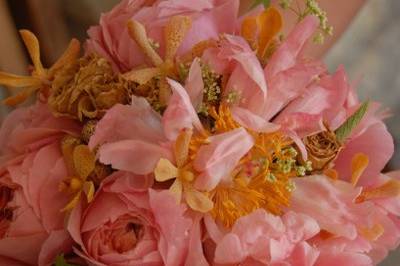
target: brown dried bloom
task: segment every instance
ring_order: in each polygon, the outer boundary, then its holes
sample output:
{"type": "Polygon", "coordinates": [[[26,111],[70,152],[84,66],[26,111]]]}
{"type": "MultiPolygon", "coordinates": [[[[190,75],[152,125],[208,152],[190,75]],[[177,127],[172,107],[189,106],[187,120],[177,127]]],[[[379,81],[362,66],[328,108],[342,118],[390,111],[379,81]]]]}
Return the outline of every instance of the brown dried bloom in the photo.
{"type": "Polygon", "coordinates": [[[337,139],[335,133],[328,129],[327,130],[314,135],[309,136],[304,139],[304,143],[306,147],[308,153],[309,159],[312,163],[312,168],[315,170],[322,170],[328,166],[330,162],[332,162],[336,157],[341,148],[341,144],[337,139]]]}
{"type": "Polygon", "coordinates": [[[101,118],[107,110],[117,103],[125,104],[129,102],[129,97],[131,89],[132,83],[127,81],[120,75],[115,73],[107,60],[96,55],[92,54],[81,58],[75,62],[65,67],[56,75],[52,85],[48,102],[55,115],[70,117],[81,121],[86,118],[90,119],[101,118]]]}

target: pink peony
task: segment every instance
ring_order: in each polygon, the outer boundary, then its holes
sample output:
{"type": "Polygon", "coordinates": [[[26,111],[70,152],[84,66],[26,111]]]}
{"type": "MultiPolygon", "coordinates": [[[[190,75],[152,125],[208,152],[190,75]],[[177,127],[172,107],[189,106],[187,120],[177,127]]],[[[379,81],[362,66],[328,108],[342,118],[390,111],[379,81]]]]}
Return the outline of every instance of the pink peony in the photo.
{"type": "Polygon", "coordinates": [[[214,260],[216,264],[241,265],[310,265],[314,265],[320,251],[306,242],[319,232],[318,223],[308,216],[289,211],[281,217],[272,215],[262,210],[258,210],[237,220],[232,229],[225,233],[219,230],[217,226],[210,216],[206,218],[206,227],[211,238],[215,243],[215,255],[214,260]]]}
{"type": "Polygon", "coordinates": [[[204,40],[213,39],[218,39],[219,33],[233,33],[235,30],[235,23],[237,16],[239,5],[239,0],[223,0],[219,1],[201,0],[163,0],[156,1],[151,6],[147,5],[145,0],[124,0],[111,11],[102,15],[99,26],[95,26],[89,29],[88,33],[90,38],[87,41],[87,52],[95,52],[103,56],[113,63],[115,69],[125,72],[137,66],[143,65],[146,61],[145,57],[135,43],[129,36],[126,25],[129,20],[134,19],[145,25],[149,37],[160,45],[159,50],[161,57],[163,58],[165,43],[163,29],[169,18],[178,15],[190,16],[192,20],[192,25],[191,29],[186,36],[178,51],[179,56],[190,50],[192,46],[204,40]]]}
{"type": "MultiPolygon", "coordinates": [[[[141,175],[145,175],[153,173],[157,163],[162,158],[174,161],[172,145],[180,131],[193,127],[199,135],[203,130],[189,96],[179,83],[169,80],[174,91],[163,117],[156,113],[144,98],[134,97],[130,106],[117,105],[110,109],[96,127],[95,133],[90,140],[89,145],[92,149],[101,143],[98,153],[100,161],[105,164],[111,164],[113,168],[141,175]]],[[[196,185],[200,189],[211,190],[230,173],[240,159],[253,145],[253,139],[243,128],[209,137],[210,145],[205,145],[200,148],[194,167],[201,174],[196,185]]]]}
{"type": "MultiPolygon", "coordinates": [[[[398,222],[397,213],[381,207],[372,200],[356,203],[356,199],[360,194],[362,187],[354,187],[350,184],[341,180],[334,181],[322,176],[308,176],[310,177],[299,178],[295,180],[296,188],[292,195],[290,210],[305,214],[315,219],[321,229],[321,233],[309,242],[321,251],[316,264],[317,265],[331,265],[333,258],[337,259],[345,265],[369,265],[376,264],[386,256],[389,250],[395,249],[399,245],[400,230],[400,226],[398,222]]],[[[391,199],[398,201],[398,197],[394,198],[391,196],[382,194],[381,199],[383,201],[391,199]]],[[[383,203],[383,206],[391,206],[387,203],[383,203]]]]}
{"type": "Polygon", "coordinates": [[[67,120],[54,118],[45,105],[37,104],[29,108],[20,109],[12,113],[5,121],[0,132],[0,142],[4,143],[2,147],[3,156],[0,168],[0,195],[2,207],[7,215],[0,217],[1,228],[0,243],[0,265],[50,265],[54,260],[55,256],[62,252],[66,252],[71,248],[72,240],[64,229],[64,214],[60,211],[68,201],[68,196],[59,192],[59,183],[68,176],[58,141],[67,132],[75,133],[78,128],[74,122],[67,122],[67,120]]]}
{"type": "Polygon", "coordinates": [[[102,188],[98,192],[94,200],[84,209],[81,203],[71,214],[68,225],[68,230],[79,247],[75,249],[76,253],[92,265],[116,266],[121,265],[181,265],[194,265],[195,261],[190,261],[194,256],[188,256],[191,246],[195,241],[191,239],[190,231],[193,225],[193,220],[185,216],[186,207],[178,204],[168,191],[159,192],[154,190],[148,190],[143,183],[143,178],[127,173],[117,172],[104,181],[102,188]]]}

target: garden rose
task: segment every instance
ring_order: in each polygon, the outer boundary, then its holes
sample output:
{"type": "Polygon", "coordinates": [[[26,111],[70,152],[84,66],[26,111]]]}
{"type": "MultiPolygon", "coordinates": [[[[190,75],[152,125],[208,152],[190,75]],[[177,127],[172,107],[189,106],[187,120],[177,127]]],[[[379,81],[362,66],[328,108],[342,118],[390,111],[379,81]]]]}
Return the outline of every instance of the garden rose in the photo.
{"type": "Polygon", "coordinates": [[[62,252],[70,251],[72,241],[64,227],[64,214],[60,211],[68,201],[68,196],[59,192],[59,184],[67,175],[67,170],[60,149],[58,141],[66,132],[76,133],[77,126],[72,122],[54,118],[46,106],[39,103],[32,107],[18,110],[12,113],[4,123],[0,131],[0,139],[2,151],[2,159],[0,168],[1,208],[5,215],[1,217],[0,254],[0,265],[50,265],[54,260],[55,256],[62,252]]]}
{"type": "Polygon", "coordinates": [[[190,232],[194,221],[185,215],[186,206],[177,204],[175,198],[167,191],[160,192],[153,190],[148,190],[149,185],[144,177],[122,172],[117,172],[106,180],[93,201],[85,208],[81,205],[74,209],[69,220],[68,229],[73,238],[79,246],[75,249],[76,253],[86,259],[87,262],[93,265],[105,265],[109,266],[126,265],[181,265],[185,263],[192,265],[187,259],[192,242],[190,232]]]}
{"type": "Polygon", "coordinates": [[[178,51],[179,56],[190,50],[193,46],[201,41],[213,38],[217,40],[220,33],[234,33],[236,25],[235,23],[237,16],[240,1],[236,0],[225,0],[221,1],[199,0],[182,0],[174,1],[170,0],[162,1],[163,0],[156,1],[150,6],[145,3],[149,1],[139,0],[124,0],[112,10],[101,17],[99,26],[95,26],[89,29],[88,33],[90,38],[87,41],[87,51],[97,53],[112,62],[115,69],[124,72],[128,71],[137,66],[143,65],[146,61],[144,56],[136,44],[129,36],[126,25],[129,20],[134,19],[145,25],[148,35],[154,42],[159,44],[159,51],[162,58],[164,58],[164,53],[165,43],[163,29],[170,18],[177,15],[183,15],[191,17],[192,21],[192,25],[191,29],[186,36],[178,51]]]}

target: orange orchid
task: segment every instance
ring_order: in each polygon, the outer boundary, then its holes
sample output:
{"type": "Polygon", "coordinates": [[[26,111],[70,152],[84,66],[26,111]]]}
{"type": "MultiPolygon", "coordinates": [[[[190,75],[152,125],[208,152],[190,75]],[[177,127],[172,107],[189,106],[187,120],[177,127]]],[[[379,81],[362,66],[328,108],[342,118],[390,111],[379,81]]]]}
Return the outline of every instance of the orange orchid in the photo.
{"type": "Polygon", "coordinates": [[[11,106],[17,105],[23,102],[38,90],[49,87],[56,73],[65,65],[73,61],[79,56],[80,50],[80,44],[78,40],[72,39],[68,47],[64,53],[51,68],[48,69],[44,68],[40,59],[40,50],[39,41],[33,33],[27,30],[21,30],[20,33],[32,61],[34,69],[31,74],[31,76],[22,76],[6,73],[0,71],[0,85],[3,85],[15,88],[24,88],[19,93],[4,100],[4,104],[11,106]]]}

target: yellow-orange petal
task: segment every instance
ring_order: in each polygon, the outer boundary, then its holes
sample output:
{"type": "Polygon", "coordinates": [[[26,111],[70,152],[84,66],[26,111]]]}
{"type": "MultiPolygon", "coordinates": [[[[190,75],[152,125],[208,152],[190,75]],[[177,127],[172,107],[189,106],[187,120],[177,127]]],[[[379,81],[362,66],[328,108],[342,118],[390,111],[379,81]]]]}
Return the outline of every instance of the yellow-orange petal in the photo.
{"type": "Polygon", "coordinates": [[[184,166],[188,159],[189,151],[190,144],[193,133],[193,129],[184,129],[178,136],[175,143],[174,148],[174,152],[175,158],[177,165],[179,168],[184,166]]]}
{"type": "Polygon", "coordinates": [[[19,30],[20,34],[26,47],[31,58],[33,64],[35,68],[36,73],[41,76],[45,73],[45,69],[44,69],[40,59],[40,49],[39,42],[35,35],[31,32],[27,30],[19,30]]]}
{"type": "Polygon", "coordinates": [[[325,170],[324,169],[323,174],[326,176],[334,180],[337,180],[338,178],[338,172],[334,169],[330,168],[325,170]]]}
{"type": "Polygon", "coordinates": [[[133,81],[141,85],[144,84],[145,84],[153,78],[161,73],[161,72],[159,68],[145,68],[143,69],[139,69],[133,70],[129,72],[123,74],[123,77],[127,80],[133,81]]]}
{"type": "Polygon", "coordinates": [[[76,177],[72,177],[69,182],[69,187],[70,191],[78,191],[83,187],[83,183],[81,179],[76,177]]]}
{"type": "Polygon", "coordinates": [[[179,173],[178,169],[168,160],[163,158],[161,158],[158,162],[154,171],[156,181],[161,182],[163,182],[177,177],[179,173]]]}
{"type": "Polygon", "coordinates": [[[76,39],[72,39],[69,44],[67,48],[59,59],[55,62],[51,68],[50,68],[48,73],[50,77],[53,77],[55,73],[56,72],[61,68],[71,63],[79,57],[80,53],[80,42],[76,39]]]}
{"type": "Polygon", "coordinates": [[[86,181],[83,186],[83,190],[86,196],[87,200],[88,204],[89,203],[93,200],[95,191],[95,187],[93,182],[91,181],[86,181]]]}
{"type": "Polygon", "coordinates": [[[171,17],[166,26],[164,31],[165,37],[166,46],[165,55],[165,61],[173,61],[177,51],[183,40],[185,36],[192,26],[192,22],[190,17],[186,16],[182,16],[178,15],[178,16],[171,17]]]}
{"type": "Polygon", "coordinates": [[[92,151],[91,151],[87,145],[79,145],[74,148],[73,155],[74,166],[76,174],[83,180],[87,180],[86,179],[94,169],[96,160],[95,156],[92,151]]]}
{"type": "Polygon", "coordinates": [[[76,193],[70,202],[61,210],[62,212],[71,211],[78,203],[81,197],[81,193],[83,192],[80,192],[76,193]]]}
{"type": "MultiPolygon", "coordinates": [[[[258,28],[257,17],[253,17],[249,16],[244,19],[241,26],[241,36],[247,40],[252,46],[255,44],[257,38],[258,28]]],[[[255,48],[257,47],[252,47],[255,48]]]]}
{"type": "Polygon", "coordinates": [[[190,188],[185,191],[185,198],[187,203],[191,209],[204,213],[208,212],[212,210],[214,205],[210,198],[202,192],[196,190],[191,188],[190,188]]]}
{"type": "Polygon", "coordinates": [[[169,190],[175,198],[178,204],[181,203],[183,189],[183,185],[181,181],[178,179],[176,179],[169,189],[169,190]]]}
{"type": "Polygon", "coordinates": [[[380,224],[375,224],[370,228],[359,228],[358,230],[362,236],[369,240],[370,241],[376,241],[384,232],[385,231],[383,226],[380,224]]]}
{"type": "Polygon", "coordinates": [[[4,104],[10,106],[15,106],[24,102],[36,91],[38,90],[38,87],[29,87],[31,88],[26,88],[24,89],[20,92],[15,95],[9,97],[4,100],[3,101],[4,104]]]}
{"type": "Polygon", "coordinates": [[[362,153],[358,153],[352,158],[351,167],[351,171],[352,173],[351,178],[351,182],[353,186],[356,186],[358,182],[359,179],[367,167],[369,163],[369,159],[368,156],[362,153]]]}
{"type": "Polygon", "coordinates": [[[264,56],[268,46],[275,36],[279,33],[282,28],[283,24],[283,20],[281,14],[275,7],[270,7],[264,11],[258,18],[258,24],[260,28],[260,32],[258,48],[258,54],[261,58],[264,56]]]}
{"type": "Polygon", "coordinates": [[[7,86],[20,88],[23,87],[37,87],[41,86],[42,82],[37,78],[25,76],[21,76],[7,73],[3,72],[0,71],[0,84],[3,85],[7,86]]]}
{"type": "Polygon", "coordinates": [[[393,197],[400,196],[400,181],[392,179],[382,185],[378,187],[362,191],[360,195],[354,200],[358,203],[368,200],[374,199],[383,198],[393,197]]]}
{"type": "Polygon", "coordinates": [[[62,139],[60,143],[61,149],[61,153],[62,151],[64,161],[68,171],[70,175],[75,174],[74,162],[73,157],[73,152],[76,146],[80,145],[81,143],[80,139],[79,138],[68,135],[67,135],[62,138],[62,139]]]}
{"type": "Polygon", "coordinates": [[[159,66],[164,62],[161,58],[153,48],[150,43],[148,39],[145,27],[139,22],[135,20],[130,20],[127,25],[129,34],[130,36],[136,43],[140,48],[144,54],[148,57],[155,66],[159,66]]]}

